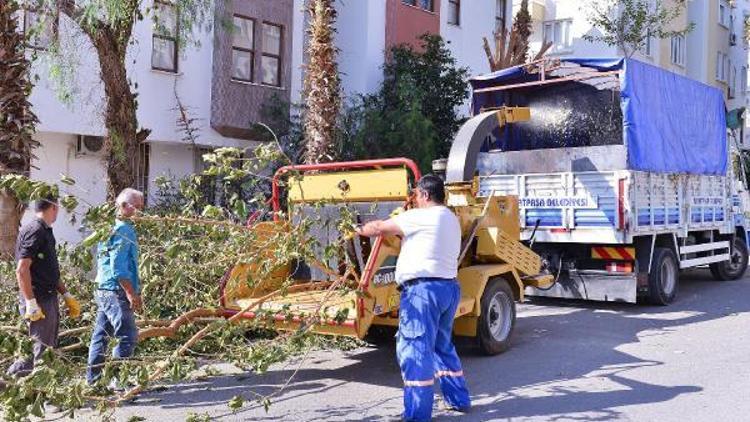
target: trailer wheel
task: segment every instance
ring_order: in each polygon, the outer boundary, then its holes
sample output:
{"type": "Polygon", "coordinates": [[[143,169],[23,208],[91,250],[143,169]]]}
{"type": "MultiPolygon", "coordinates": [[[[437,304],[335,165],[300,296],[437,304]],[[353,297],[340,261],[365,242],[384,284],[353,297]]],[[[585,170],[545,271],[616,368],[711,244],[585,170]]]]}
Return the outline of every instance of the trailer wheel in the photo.
{"type": "Polygon", "coordinates": [[[744,241],[740,238],[736,237],[733,242],[730,252],[730,259],[726,261],[710,264],[710,271],[715,280],[726,281],[737,280],[743,276],[748,266],[748,248],[744,241]]]}
{"type": "Polygon", "coordinates": [[[489,281],[482,295],[480,304],[481,308],[481,316],[479,317],[478,338],[479,345],[482,352],[488,355],[495,355],[506,351],[510,346],[510,339],[515,325],[516,313],[514,295],[507,281],[499,277],[495,277],[489,281]]]}
{"type": "Polygon", "coordinates": [[[653,260],[651,270],[648,277],[649,285],[649,301],[655,305],[667,305],[673,301],[676,295],[679,279],[679,268],[677,259],[673,251],[668,248],[655,248],[653,255],[653,260]]]}

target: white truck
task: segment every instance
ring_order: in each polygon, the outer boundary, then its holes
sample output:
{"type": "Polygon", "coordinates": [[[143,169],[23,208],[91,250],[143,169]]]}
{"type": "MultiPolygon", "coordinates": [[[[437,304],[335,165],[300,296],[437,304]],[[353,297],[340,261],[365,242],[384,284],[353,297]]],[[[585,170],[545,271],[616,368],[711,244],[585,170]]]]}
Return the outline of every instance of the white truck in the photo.
{"type": "Polygon", "coordinates": [[[463,139],[460,131],[450,153],[468,157],[465,168],[447,168],[447,181],[473,175],[478,182],[478,195],[518,195],[523,239],[531,243],[533,250],[542,256],[557,282],[548,290],[533,289],[528,294],[592,300],[636,302],[640,297],[663,306],[673,301],[678,290],[679,270],[708,265],[717,281],[741,278],[748,266],[748,223],[743,205],[748,203],[746,188],[735,178],[727,134],[723,94],[717,89],[655,67],[631,59],[566,59],[541,61],[531,65],[515,67],[472,79],[474,116],[466,126],[485,125],[485,138],[463,139]],[[531,119],[497,128],[492,112],[500,107],[528,107],[531,119]]]}

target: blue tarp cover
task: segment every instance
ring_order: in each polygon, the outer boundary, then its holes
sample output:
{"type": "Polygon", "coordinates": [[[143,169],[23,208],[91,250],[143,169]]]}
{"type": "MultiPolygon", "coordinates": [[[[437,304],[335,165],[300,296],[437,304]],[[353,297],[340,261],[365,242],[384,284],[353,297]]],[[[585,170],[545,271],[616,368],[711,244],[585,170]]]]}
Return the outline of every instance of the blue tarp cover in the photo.
{"type": "MultiPolygon", "coordinates": [[[[726,175],[728,162],[725,106],[722,92],[718,89],[663,69],[632,59],[600,59],[564,58],[565,62],[573,62],[603,71],[624,69],[621,76],[621,105],[623,117],[623,135],[628,154],[628,167],[633,170],[664,173],[680,173],[718,175],[726,175]]],[[[473,78],[471,82],[473,89],[514,84],[538,79],[538,75],[528,75],[521,67],[515,67],[473,78]]],[[[472,105],[475,112],[482,107],[502,105],[504,96],[495,92],[473,94],[472,105]]],[[[554,84],[540,89],[556,89],[554,84]]]]}

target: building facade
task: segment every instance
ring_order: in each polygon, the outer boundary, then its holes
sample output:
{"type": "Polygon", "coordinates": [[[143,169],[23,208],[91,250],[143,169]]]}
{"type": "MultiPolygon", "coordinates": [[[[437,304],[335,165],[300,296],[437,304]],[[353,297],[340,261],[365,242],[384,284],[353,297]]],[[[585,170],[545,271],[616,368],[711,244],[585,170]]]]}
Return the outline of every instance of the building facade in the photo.
{"type": "MultiPolygon", "coordinates": [[[[691,78],[720,89],[724,94],[728,111],[748,105],[748,44],[745,36],[747,20],[750,15],[750,0],[703,0],[687,2],[687,9],[666,29],[682,29],[692,23],[695,27],[686,35],[679,35],[666,39],[650,39],[644,49],[634,53],[634,58],[691,78]]],[[[600,43],[583,40],[584,34],[595,35],[601,30],[592,26],[587,18],[587,11],[596,0],[567,1],[563,0],[530,0],[529,5],[533,21],[532,50],[538,51],[545,40],[552,41],[553,45],[547,56],[554,57],[614,57],[624,55],[619,48],[600,43]]],[[[750,147],[750,131],[746,127],[738,137],[745,148],[750,147]]],[[[520,0],[514,0],[514,12],[520,5],[520,0]]],[[[662,0],[667,4],[674,4],[675,0],[662,0]]],[[[744,119],[747,126],[750,119],[744,119]]]]}
{"type": "MultiPolygon", "coordinates": [[[[440,35],[448,42],[448,46],[460,66],[466,66],[472,75],[489,72],[489,65],[482,46],[483,36],[491,40],[497,27],[510,28],[513,0],[336,0],[338,15],[336,41],[339,50],[339,65],[344,96],[376,92],[382,81],[382,67],[386,59],[386,51],[395,45],[407,43],[418,47],[420,35],[427,33],[440,35]]],[[[293,102],[300,102],[302,97],[302,84],[305,59],[303,49],[305,34],[304,0],[295,0],[295,22],[292,94],[293,102]]]]}
{"type": "MultiPolygon", "coordinates": [[[[301,102],[305,57],[306,0],[238,0],[216,3],[217,22],[208,22],[210,29],[197,29],[188,45],[178,45],[175,11],[168,1],[155,0],[147,5],[155,8],[160,23],[156,25],[148,18],[136,24],[127,60],[128,76],[138,93],[138,124],[152,130],[138,157],[138,188],[148,192],[149,202],[158,199],[154,180],[160,176],[180,178],[203,169],[201,155],[213,148],[223,146],[250,148],[258,144],[253,138],[252,123],[261,120],[261,108],[274,97],[291,102],[301,102]],[[194,134],[190,138],[184,129],[183,112],[190,120],[194,134]]],[[[73,22],[64,17],[46,18],[27,10],[20,18],[26,31],[42,20],[44,29],[28,44],[29,52],[35,54],[34,73],[40,77],[30,98],[40,121],[36,138],[41,143],[33,163],[32,178],[54,182],[63,174],[77,180],[70,192],[83,200],[79,212],[89,205],[104,202],[106,194],[106,175],[102,151],[105,101],[95,50],[73,22]],[[61,66],[47,50],[53,37],[59,40],[60,49],[70,62],[61,66]]],[[[482,49],[482,37],[491,38],[496,26],[507,27],[510,23],[512,0],[337,0],[338,19],[336,40],[344,95],[375,92],[380,86],[387,48],[402,43],[416,44],[421,33],[443,34],[461,66],[467,66],[473,74],[488,72],[489,65],[482,49]]],[[[62,241],[77,242],[83,236],[78,225],[68,223],[69,215],[62,215],[55,231],[62,241]]]]}
{"type": "MultiPolygon", "coordinates": [[[[600,42],[592,42],[584,39],[585,35],[598,35],[602,32],[588,21],[588,13],[594,3],[600,3],[600,0],[583,0],[574,2],[563,0],[529,0],[529,7],[533,23],[533,29],[530,46],[533,51],[539,51],[545,40],[554,43],[546,55],[552,57],[619,57],[625,54],[620,48],[600,42]]],[[[685,37],[678,36],[671,39],[662,39],[650,38],[643,49],[634,53],[634,58],[669,70],[682,75],[687,75],[686,51],[687,47],[685,37]]],[[[676,28],[685,28],[689,21],[687,13],[683,13],[671,24],[676,28]]],[[[520,0],[515,0],[514,5],[514,14],[520,6],[520,0]]]]}

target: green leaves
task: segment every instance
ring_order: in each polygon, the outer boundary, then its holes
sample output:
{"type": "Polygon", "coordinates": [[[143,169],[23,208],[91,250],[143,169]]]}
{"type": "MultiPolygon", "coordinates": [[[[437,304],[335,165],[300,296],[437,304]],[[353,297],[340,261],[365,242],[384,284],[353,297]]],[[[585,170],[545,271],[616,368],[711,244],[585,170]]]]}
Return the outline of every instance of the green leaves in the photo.
{"type": "Polygon", "coordinates": [[[228,403],[228,407],[234,412],[235,412],[241,409],[244,404],[245,400],[242,396],[238,395],[235,395],[228,403]]]}
{"type": "Polygon", "coordinates": [[[442,37],[427,34],[421,38],[422,45],[419,51],[407,45],[394,46],[388,54],[391,58],[384,67],[384,79],[379,92],[354,99],[341,121],[347,122],[350,130],[342,141],[341,156],[345,159],[379,158],[404,156],[415,159],[423,171],[430,171],[432,159],[447,156],[454,136],[463,121],[456,111],[468,96],[468,70],[457,66],[456,62],[442,37]]]}
{"type": "Polygon", "coordinates": [[[683,26],[677,22],[682,15],[687,12],[687,5],[683,0],[668,4],[665,0],[597,0],[587,5],[586,10],[588,20],[592,26],[599,29],[601,33],[590,31],[581,38],[590,42],[602,42],[610,46],[620,47],[628,58],[638,51],[643,51],[651,38],[662,39],[667,39],[677,35],[685,35],[694,29],[695,24],[691,22],[683,26]]]}
{"type": "Polygon", "coordinates": [[[209,422],[211,421],[211,417],[206,413],[199,414],[191,412],[189,412],[187,418],[186,416],[185,422],[209,422]]]}
{"type": "MultiPolygon", "coordinates": [[[[244,226],[248,214],[257,210],[268,219],[270,211],[265,198],[267,179],[254,173],[269,165],[262,160],[278,159],[278,154],[265,147],[249,155],[235,149],[222,149],[210,154],[209,174],[180,181],[161,179],[159,183],[167,198],[132,220],[137,232],[140,254],[139,267],[144,305],[143,319],[169,321],[192,309],[219,307],[220,281],[227,270],[237,263],[251,263],[255,269],[241,280],[249,292],[268,281],[273,271],[294,260],[311,261],[325,255],[338,271],[340,263],[351,264],[340,241],[331,245],[309,239],[310,228],[325,223],[331,228],[351,227],[357,215],[346,206],[338,208],[340,216],[323,218],[312,215],[299,220],[286,230],[262,235],[244,226]],[[205,181],[214,178],[211,191],[203,189],[205,181]]],[[[63,318],[61,331],[75,331],[61,338],[60,349],[47,351],[31,377],[13,381],[0,394],[0,410],[8,420],[21,420],[44,412],[50,404],[70,413],[93,403],[104,412],[113,392],[105,388],[113,379],[124,385],[148,386],[156,369],[165,364],[166,372],[159,380],[182,381],[195,374],[199,359],[229,362],[257,372],[267,371],[272,365],[316,347],[352,346],[351,340],[321,339],[304,331],[279,336],[269,328],[277,312],[258,313],[267,317],[229,325],[225,319],[195,320],[179,329],[172,338],[154,338],[139,342],[132,359],[106,360],[100,385],[94,388],[85,386],[86,350],[96,312],[91,271],[100,252],[96,245],[111,236],[115,215],[114,205],[108,203],[87,207],[80,222],[89,234],[77,245],[60,244],[58,251],[62,278],[70,291],[91,308],[82,315],[81,325],[71,326],[72,321],[63,318]],[[211,333],[189,348],[182,358],[168,358],[202,327],[211,333]]],[[[0,331],[0,362],[7,363],[13,355],[30,355],[32,344],[17,313],[17,292],[13,289],[0,289],[0,320],[18,323],[14,330],[5,326],[0,331]]],[[[31,180],[17,175],[0,179],[0,186],[31,199],[59,188],[55,185],[31,180]]],[[[15,279],[13,262],[0,262],[0,279],[15,279]]],[[[80,212],[82,206],[72,194],[60,200],[80,212]]],[[[228,403],[231,409],[239,409],[248,402],[239,395],[228,403]]],[[[331,309],[329,317],[342,320],[350,316],[331,309]]],[[[266,409],[271,405],[270,397],[262,396],[257,399],[266,409]]],[[[59,186],[64,189],[76,185],[73,180],[63,180],[59,186]]],[[[208,415],[192,415],[193,420],[204,420],[208,415]]],[[[283,280],[282,291],[294,281],[283,280]]],[[[291,318],[288,306],[281,312],[291,318]]],[[[316,321],[315,315],[310,315],[308,325],[316,321]]]]}
{"type": "Polygon", "coordinates": [[[0,177],[0,189],[6,189],[11,192],[22,202],[29,202],[38,200],[51,195],[55,196],[59,196],[59,190],[57,186],[41,181],[32,180],[24,176],[15,174],[11,174],[0,177]]]}

